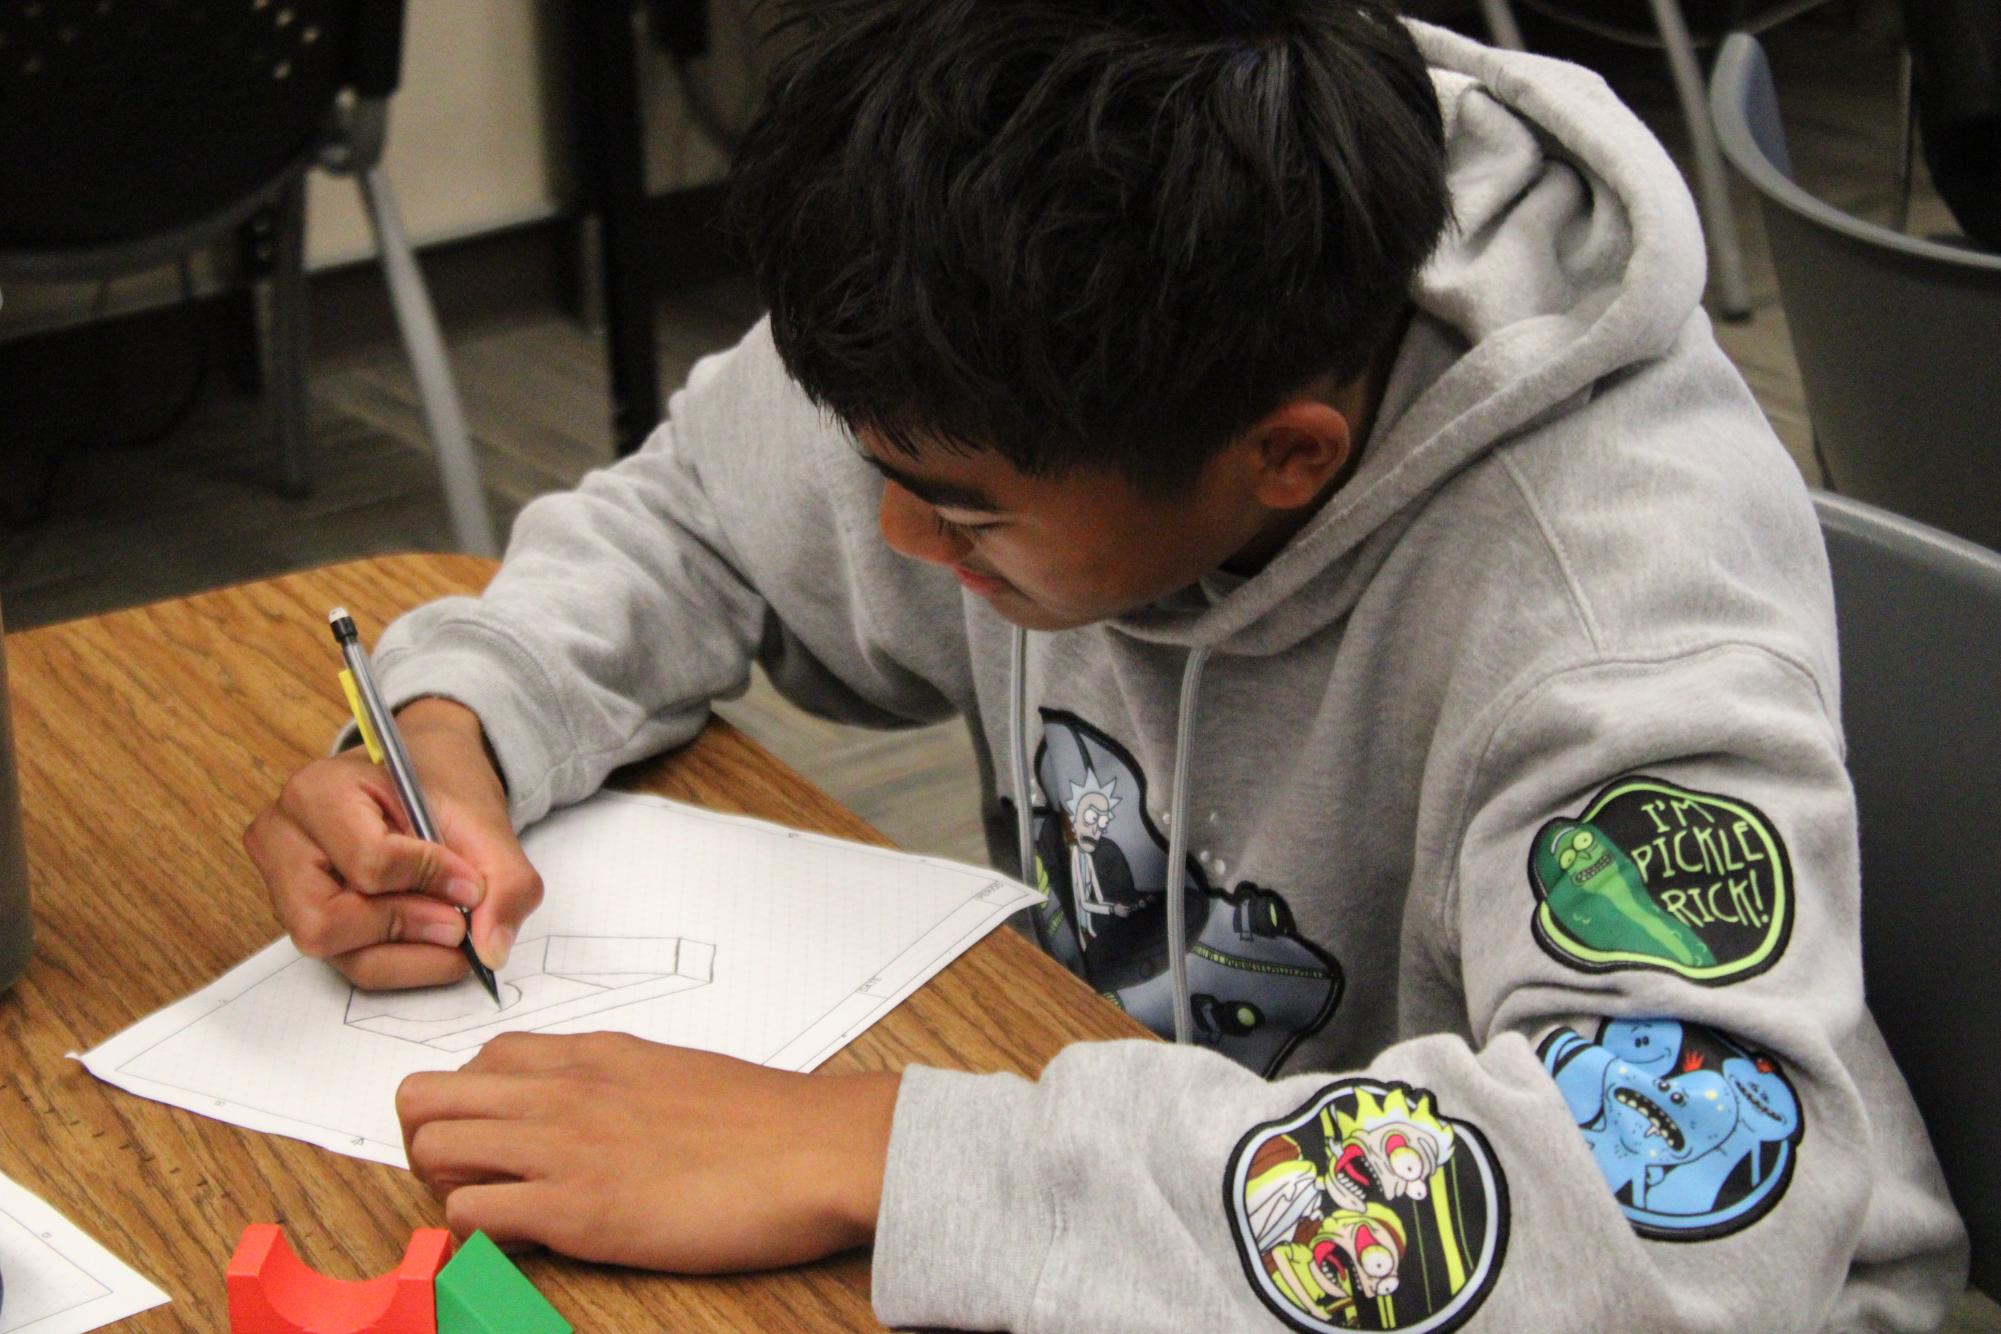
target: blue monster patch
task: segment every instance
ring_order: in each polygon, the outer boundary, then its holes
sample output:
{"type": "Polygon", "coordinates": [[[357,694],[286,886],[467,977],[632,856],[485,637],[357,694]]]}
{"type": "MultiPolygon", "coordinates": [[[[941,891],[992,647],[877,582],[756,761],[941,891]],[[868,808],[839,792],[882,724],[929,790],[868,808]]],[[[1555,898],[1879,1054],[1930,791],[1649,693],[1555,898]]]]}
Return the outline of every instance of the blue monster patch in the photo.
{"type": "Polygon", "coordinates": [[[1786,1191],[1804,1129],[1803,1114],[1791,1083],[1773,1060],[1708,1027],[1665,1019],[1621,1019],[1602,1022],[1594,1042],[1566,1028],[1553,1032],[1539,1051],[1623,1211],[1641,1235],[1662,1240],[1703,1241],[1735,1232],[1762,1217],[1786,1191]]]}

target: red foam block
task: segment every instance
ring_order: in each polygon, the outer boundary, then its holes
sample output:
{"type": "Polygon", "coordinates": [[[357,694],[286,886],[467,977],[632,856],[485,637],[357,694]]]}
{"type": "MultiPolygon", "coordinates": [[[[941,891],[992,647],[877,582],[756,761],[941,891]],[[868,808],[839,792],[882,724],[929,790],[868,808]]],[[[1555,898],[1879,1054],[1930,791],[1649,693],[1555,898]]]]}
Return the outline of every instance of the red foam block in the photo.
{"type": "Polygon", "coordinates": [[[451,1236],[446,1229],[418,1229],[396,1269],[372,1279],[352,1281],[333,1280],[308,1267],[294,1254],[278,1225],[256,1224],[246,1229],[227,1269],[227,1284],[231,1334],[437,1334],[434,1279],[451,1254],[451,1236]]]}

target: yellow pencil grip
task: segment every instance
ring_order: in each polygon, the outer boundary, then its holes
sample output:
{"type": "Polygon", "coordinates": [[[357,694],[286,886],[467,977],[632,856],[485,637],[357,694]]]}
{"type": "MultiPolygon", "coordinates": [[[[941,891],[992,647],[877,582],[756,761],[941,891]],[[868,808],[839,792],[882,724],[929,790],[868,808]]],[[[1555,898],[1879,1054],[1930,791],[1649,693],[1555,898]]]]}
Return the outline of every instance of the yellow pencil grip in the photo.
{"type": "Polygon", "coordinates": [[[384,763],[384,753],[377,737],[370,724],[356,684],[350,671],[343,669],[339,674],[340,681],[370,758],[376,764],[384,763]]]}

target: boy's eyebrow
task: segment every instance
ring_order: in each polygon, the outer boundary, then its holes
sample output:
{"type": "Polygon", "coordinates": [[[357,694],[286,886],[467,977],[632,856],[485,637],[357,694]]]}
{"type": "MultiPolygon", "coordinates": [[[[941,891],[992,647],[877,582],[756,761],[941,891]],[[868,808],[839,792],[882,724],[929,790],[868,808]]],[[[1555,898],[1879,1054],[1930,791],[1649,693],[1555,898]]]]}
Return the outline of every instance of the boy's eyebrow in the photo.
{"type": "Polygon", "coordinates": [[[999,513],[1001,508],[993,496],[983,487],[917,477],[893,464],[887,463],[865,450],[857,450],[861,457],[881,474],[931,505],[990,514],[999,513]]]}

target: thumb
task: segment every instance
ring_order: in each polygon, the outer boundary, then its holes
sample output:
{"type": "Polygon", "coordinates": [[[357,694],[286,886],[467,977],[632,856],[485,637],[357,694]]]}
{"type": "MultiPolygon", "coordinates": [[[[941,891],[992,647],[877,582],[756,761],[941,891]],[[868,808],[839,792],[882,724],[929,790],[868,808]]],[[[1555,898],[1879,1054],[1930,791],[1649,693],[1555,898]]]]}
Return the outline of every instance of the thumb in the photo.
{"type": "Polygon", "coordinates": [[[543,896],[542,880],[516,842],[506,849],[492,852],[480,869],[486,891],[471,915],[470,938],[476,953],[487,967],[498,971],[507,961],[522,923],[539,906],[543,896]]]}

